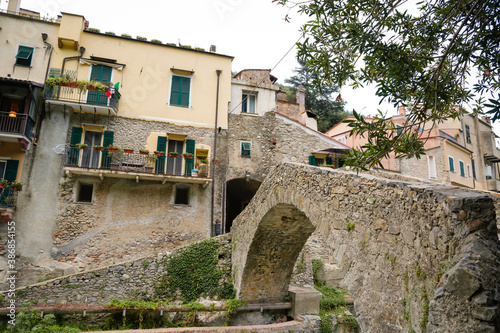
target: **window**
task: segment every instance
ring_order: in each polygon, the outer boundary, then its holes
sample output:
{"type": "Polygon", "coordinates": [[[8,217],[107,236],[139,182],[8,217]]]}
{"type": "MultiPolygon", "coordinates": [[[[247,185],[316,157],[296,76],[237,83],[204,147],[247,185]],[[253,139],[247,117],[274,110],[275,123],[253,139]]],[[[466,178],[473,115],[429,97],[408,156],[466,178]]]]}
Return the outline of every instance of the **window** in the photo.
{"type": "Polygon", "coordinates": [[[454,161],[453,157],[449,156],[449,170],[452,172],[454,172],[454,161]]]}
{"type": "Polygon", "coordinates": [[[176,75],[172,75],[171,87],[170,98],[170,105],[189,107],[190,103],[190,98],[191,78],[189,77],[180,76],[176,75]]]}
{"type": "Polygon", "coordinates": [[[175,194],[175,199],[174,203],[177,204],[184,205],[188,205],[189,203],[189,193],[190,189],[189,187],[185,187],[181,185],[176,185],[175,194]]]}
{"type": "Polygon", "coordinates": [[[31,48],[33,47],[19,46],[18,52],[16,56],[16,65],[27,66],[31,66],[33,51],[35,49],[31,48]]]}
{"type": "Polygon", "coordinates": [[[242,113],[256,113],[256,94],[244,93],[242,95],[242,113]]]}
{"type": "Polygon", "coordinates": [[[465,177],[465,167],[464,162],[460,160],[459,163],[460,171],[460,175],[463,177],[465,177]]]}
{"type": "Polygon", "coordinates": [[[469,143],[471,143],[470,130],[470,129],[469,125],[465,125],[466,142],[469,143]]]}
{"type": "Polygon", "coordinates": [[[251,143],[249,142],[241,142],[241,156],[244,157],[250,157],[251,155],[251,143]]]}
{"type": "Polygon", "coordinates": [[[396,124],[396,131],[397,135],[401,135],[402,131],[403,131],[403,127],[400,125],[396,124]]]}
{"type": "Polygon", "coordinates": [[[436,168],[435,157],[433,156],[428,156],[428,160],[429,178],[432,179],[436,179],[437,175],[436,168]]]}
{"type": "Polygon", "coordinates": [[[492,169],[491,165],[486,165],[485,168],[485,176],[487,180],[492,179],[493,173],[492,174],[492,169]]]}
{"type": "Polygon", "coordinates": [[[467,168],[467,174],[470,179],[471,177],[471,167],[468,163],[467,168]]]}
{"type": "Polygon", "coordinates": [[[80,183],[79,186],[78,191],[77,202],[83,202],[90,203],[92,202],[93,188],[93,184],[86,184],[80,183]]]}

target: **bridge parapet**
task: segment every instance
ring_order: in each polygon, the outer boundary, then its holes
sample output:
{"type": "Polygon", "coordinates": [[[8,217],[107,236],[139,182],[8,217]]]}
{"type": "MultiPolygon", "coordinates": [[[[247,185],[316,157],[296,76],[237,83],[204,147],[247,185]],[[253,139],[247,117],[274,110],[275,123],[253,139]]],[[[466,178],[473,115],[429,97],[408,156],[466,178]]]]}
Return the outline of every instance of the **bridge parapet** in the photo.
{"type": "Polygon", "coordinates": [[[279,166],[268,176],[248,206],[233,223],[233,279],[240,298],[250,301],[281,300],[286,294],[295,261],[306,240],[314,230],[319,230],[328,245],[327,249],[342,270],[345,283],[355,300],[355,309],[363,331],[376,332],[407,331],[411,327],[417,332],[467,332],[476,331],[493,332],[500,327],[499,319],[500,287],[500,248],[496,229],[495,212],[492,199],[486,195],[454,187],[393,180],[368,175],[291,163],[286,163],[279,166]]]}

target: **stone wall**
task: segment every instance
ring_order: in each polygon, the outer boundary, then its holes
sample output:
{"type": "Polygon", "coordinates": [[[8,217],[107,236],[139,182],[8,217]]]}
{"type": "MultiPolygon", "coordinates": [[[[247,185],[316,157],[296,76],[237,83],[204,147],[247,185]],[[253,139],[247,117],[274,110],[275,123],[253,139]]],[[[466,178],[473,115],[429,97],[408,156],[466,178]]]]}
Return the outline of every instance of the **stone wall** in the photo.
{"type": "MultiPolygon", "coordinates": [[[[85,301],[88,305],[106,305],[114,298],[121,300],[150,300],[156,297],[155,288],[164,274],[168,273],[166,269],[166,261],[172,256],[180,253],[190,247],[189,246],[178,248],[171,253],[153,255],[115,265],[61,277],[17,289],[16,300],[19,305],[28,302],[40,306],[44,304],[51,306],[62,304],[84,305],[85,301]]],[[[230,282],[231,252],[231,238],[229,234],[213,238],[221,244],[219,251],[219,260],[218,267],[225,273],[221,282],[230,282]]],[[[9,298],[5,297],[0,303],[1,307],[8,305],[9,298]]],[[[2,293],[6,295],[7,291],[2,293]]]]}
{"type": "Polygon", "coordinates": [[[405,158],[399,159],[401,167],[400,173],[406,176],[414,177],[425,181],[429,181],[429,173],[428,156],[434,156],[435,160],[436,168],[436,178],[434,181],[444,184],[450,184],[450,181],[448,173],[448,164],[447,156],[444,155],[443,149],[442,145],[431,149],[426,150],[426,155],[421,157],[420,159],[414,158],[409,159],[405,158]]]}
{"type": "Polygon", "coordinates": [[[287,123],[274,112],[267,112],[263,117],[244,115],[229,115],[229,130],[228,141],[229,163],[227,179],[244,178],[246,169],[250,172],[250,178],[262,182],[271,170],[281,162],[291,162],[308,163],[308,157],[312,152],[332,147],[333,143],[326,138],[322,141],[321,134],[313,135],[313,131],[291,120],[287,123]],[[251,141],[251,157],[241,157],[241,141],[251,141]]]}
{"type": "Polygon", "coordinates": [[[407,332],[410,328],[418,332],[494,332],[500,328],[499,297],[500,283],[500,245],[498,240],[493,200],[488,196],[456,187],[392,180],[349,172],[289,163],[280,165],[265,180],[251,202],[233,223],[233,277],[240,297],[251,300],[283,298],[284,285],[288,285],[293,267],[286,249],[301,247],[311,232],[311,224],[326,242],[325,254],[329,259],[326,264],[337,265],[341,270],[344,283],[354,298],[355,314],[364,332],[407,332]],[[275,280],[275,272],[288,271],[288,276],[279,280],[275,280]],[[266,238],[267,226],[276,225],[272,234],[266,238]],[[254,246],[265,241],[267,246],[254,246]],[[250,252],[253,259],[246,258],[250,252]]]}
{"type": "Polygon", "coordinates": [[[301,112],[299,109],[299,105],[300,104],[291,102],[279,100],[277,102],[278,107],[277,108],[278,112],[279,112],[290,117],[294,119],[301,120],[302,117],[301,112]]]}

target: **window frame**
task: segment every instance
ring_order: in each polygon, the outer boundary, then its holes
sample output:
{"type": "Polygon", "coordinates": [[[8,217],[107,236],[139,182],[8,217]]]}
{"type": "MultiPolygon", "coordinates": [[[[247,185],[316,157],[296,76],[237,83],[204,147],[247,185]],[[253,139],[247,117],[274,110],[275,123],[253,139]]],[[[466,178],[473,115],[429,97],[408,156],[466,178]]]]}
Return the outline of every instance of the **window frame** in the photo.
{"type": "Polygon", "coordinates": [[[428,155],[428,163],[429,179],[436,180],[437,178],[436,157],[432,155],[428,155]],[[432,158],[432,163],[431,161],[432,158]]]}
{"type": "Polygon", "coordinates": [[[469,143],[470,145],[471,141],[470,130],[470,126],[466,124],[465,127],[465,131],[466,143],[469,143]]]}
{"type": "MultiPolygon", "coordinates": [[[[251,156],[251,148],[252,146],[251,141],[240,141],[240,156],[243,157],[250,158],[251,156]],[[244,155],[243,153],[244,149],[244,144],[249,144],[248,155],[244,155]]],[[[247,150],[246,148],[245,150],[247,150]]]]}
{"type": "Polygon", "coordinates": [[[459,166],[460,172],[460,176],[465,178],[465,163],[461,160],[459,160],[459,166]]]}
{"type": "Polygon", "coordinates": [[[77,185],[75,193],[75,203],[82,204],[91,204],[94,202],[95,184],[93,183],[78,182],[77,185]],[[91,188],[90,201],[82,201],[81,198],[81,194],[82,188],[85,186],[90,186],[91,188]]]}
{"type": "MultiPolygon", "coordinates": [[[[183,75],[171,72],[170,75],[170,82],[169,93],[168,104],[169,106],[178,107],[189,109],[191,109],[192,105],[191,106],[192,96],[193,75],[183,75]],[[172,102],[173,82],[174,77],[189,79],[188,103],[188,105],[177,104],[173,104],[172,102]]],[[[182,85],[181,88],[180,92],[182,93],[182,85]]]]}
{"type": "Polygon", "coordinates": [[[255,92],[242,91],[242,92],[241,113],[250,114],[257,114],[257,100],[258,94],[255,92]],[[253,106],[253,112],[249,112],[248,110],[250,109],[251,103],[250,104],[251,98],[248,97],[253,97],[254,101],[253,106]]]}
{"type": "MultiPolygon", "coordinates": [[[[16,66],[29,67],[31,68],[32,67],[34,51],[35,51],[35,47],[28,46],[24,45],[18,45],[18,50],[15,57],[16,60],[15,63],[16,66]],[[25,58],[21,58],[19,57],[19,53],[22,52],[21,48],[30,49],[31,51],[29,57],[25,58]],[[23,61],[30,62],[27,64],[19,63],[19,61],[23,61]]],[[[28,50],[23,50],[26,51],[28,50]]]]}

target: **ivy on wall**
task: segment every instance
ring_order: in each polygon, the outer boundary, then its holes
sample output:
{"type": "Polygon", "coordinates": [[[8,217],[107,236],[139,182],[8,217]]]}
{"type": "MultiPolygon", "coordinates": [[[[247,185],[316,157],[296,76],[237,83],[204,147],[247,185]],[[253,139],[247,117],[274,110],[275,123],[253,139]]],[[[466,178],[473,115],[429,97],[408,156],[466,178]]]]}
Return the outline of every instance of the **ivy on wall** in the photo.
{"type": "Polygon", "coordinates": [[[229,299],[234,298],[236,293],[232,284],[224,279],[224,272],[218,265],[221,244],[217,241],[212,239],[208,239],[201,242],[190,245],[186,250],[171,257],[166,263],[166,274],[164,274],[156,288],[157,295],[172,299],[180,297],[184,302],[191,302],[202,296],[217,297],[220,299],[229,299]]]}

